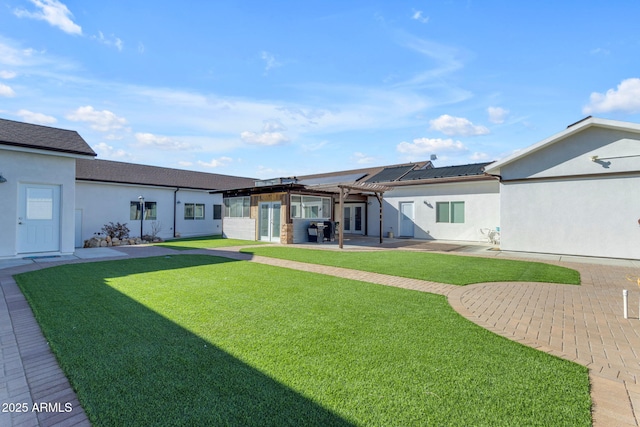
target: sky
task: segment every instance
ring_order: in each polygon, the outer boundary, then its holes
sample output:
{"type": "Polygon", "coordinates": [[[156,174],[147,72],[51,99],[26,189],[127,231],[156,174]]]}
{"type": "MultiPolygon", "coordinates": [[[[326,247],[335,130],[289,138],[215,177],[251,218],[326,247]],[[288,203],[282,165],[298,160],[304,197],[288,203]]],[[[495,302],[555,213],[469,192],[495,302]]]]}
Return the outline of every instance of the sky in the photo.
{"type": "Polygon", "coordinates": [[[373,1],[242,1],[151,1],[0,0],[0,118],[76,130],[102,159],[265,179],[422,161],[436,154],[435,167],[497,160],[555,134],[587,115],[640,123],[640,33],[637,28],[640,4],[637,0],[585,1],[373,1]]]}

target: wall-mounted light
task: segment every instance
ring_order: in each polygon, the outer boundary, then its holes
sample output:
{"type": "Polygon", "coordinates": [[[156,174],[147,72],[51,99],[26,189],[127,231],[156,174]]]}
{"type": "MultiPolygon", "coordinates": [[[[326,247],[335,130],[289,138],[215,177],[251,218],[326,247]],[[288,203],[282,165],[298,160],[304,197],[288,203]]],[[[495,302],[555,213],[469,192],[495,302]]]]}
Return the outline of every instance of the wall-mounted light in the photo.
{"type": "Polygon", "coordinates": [[[7,182],[7,179],[3,177],[2,173],[0,173],[0,183],[4,183],[7,182]]]}
{"type": "Polygon", "coordinates": [[[178,200],[176,203],[177,204],[181,204],[181,201],[178,200]]]}

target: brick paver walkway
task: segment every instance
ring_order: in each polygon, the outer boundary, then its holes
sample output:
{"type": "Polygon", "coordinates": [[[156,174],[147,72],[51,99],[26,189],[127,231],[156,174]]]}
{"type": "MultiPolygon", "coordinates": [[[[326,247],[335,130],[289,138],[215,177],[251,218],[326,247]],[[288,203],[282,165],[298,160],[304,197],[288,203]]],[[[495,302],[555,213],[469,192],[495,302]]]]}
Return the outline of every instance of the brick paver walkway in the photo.
{"type": "MultiPolygon", "coordinates": [[[[637,353],[640,349],[640,314],[638,304],[640,292],[626,277],[640,277],[640,269],[635,268],[594,264],[554,262],[580,271],[583,284],[579,286],[535,283],[488,283],[471,285],[463,287],[373,273],[280,260],[238,253],[236,247],[217,250],[196,250],[187,252],[224,256],[272,265],[445,295],[454,309],[473,322],[510,339],[589,367],[594,407],[593,418],[595,426],[637,426],[640,419],[640,365],[637,353]],[[630,289],[629,319],[622,318],[622,289],[630,289]]],[[[13,274],[69,262],[88,262],[92,259],[26,265],[0,270],[0,373],[0,403],[26,403],[30,409],[26,412],[0,413],[0,426],[86,426],[90,425],[72,390],[54,358],[25,300],[12,278],[13,274]],[[43,411],[33,411],[32,404],[50,403],[43,411]]],[[[156,247],[119,248],[131,257],[187,253],[156,247]]]]}

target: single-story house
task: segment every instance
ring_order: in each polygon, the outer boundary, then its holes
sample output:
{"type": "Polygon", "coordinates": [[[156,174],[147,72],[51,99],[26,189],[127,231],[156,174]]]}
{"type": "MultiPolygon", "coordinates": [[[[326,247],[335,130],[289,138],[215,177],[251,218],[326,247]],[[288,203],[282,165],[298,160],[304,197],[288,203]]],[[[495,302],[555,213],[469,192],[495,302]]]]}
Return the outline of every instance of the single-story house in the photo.
{"type": "Polygon", "coordinates": [[[500,208],[501,250],[633,259],[640,259],[640,198],[637,193],[640,186],[640,124],[589,117],[552,136],[488,166],[485,172],[500,178],[500,208]]]}
{"type": "Polygon", "coordinates": [[[164,239],[178,237],[186,237],[222,234],[222,196],[209,193],[213,190],[242,186],[255,182],[253,179],[216,174],[144,165],[95,159],[78,159],[76,165],[75,236],[77,248],[82,246],[83,242],[99,233],[104,225],[109,222],[127,224],[132,236],[156,236],[164,239]]]}
{"type": "Polygon", "coordinates": [[[70,254],[74,252],[74,211],[76,192],[75,181],[76,159],[92,159],[96,154],[77,132],[0,119],[0,223],[2,227],[0,234],[0,258],[10,258],[41,253],[70,254]]]}
{"type": "MultiPolygon", "coordinates": [[[[335,223],[340,217],[335,210],[342,200],[346,214],[342,226],[345,233],[366,234],[367,220],[367,195],[380,194],[381,186],[372,184],[364,185],[366,179],[383,171],[385,167],[366,168],[296,177],[279,178],[264,180],[256,180],[251,186],[218,192],[223,195],[225,208],[223,232],[225,237],[232,238],[277,242],[285,244],[308,242],[310,224],[323,224],[327,221],[335,223]],[[337,185],[358,186],[345,191],[341,199],[337,185]]],[[[397,165],[410,168],[419,167],[426,167],[429,161],[415,164],[397,165]]],[[[336,230],[331,230],[327,235],[333,235],[336,230]]]]}
{"type": "Polygon", "coordinates": [[[3,225],[0,235],[0,258],[70,254],[86,240],[100,233],[106,223],[126,223],[131,236],[154,235],[164,238],[222,234],[222,197],[209,191],[253,185],[254,179],[94,159],[96,154],[77,132],[55,128],[0,119],[0,221],[3,225]]]}
{"type": "Polygon", "coordinates": [[[132,236],[153,234],[163,238],[216,234],[243,239],[295,243],[308,241],[312,226],[337,225],[339,239],[345,234],[473,241],[486,241],[489,232],[499,232],[502,250],[635,259],[640,259],[640,199],[632,197],[640,184],[640,124],[588,117],[563,131],[497,162],[443,167],[436,167],[429,161],[268,180],[262,180],[94,159],[95,153],[77,132],[0,119],[0,224],[0,258],[71,253],[110,222],[127,223],[132,236]]]}
{"type": "Polygon", "coordinates": [[[316,238],[308,233],[311,225],[326,221],[337,222],[337,232],[375,236],[392,235],[417,238],[486,241],[487,237],[480,230],[499,227],[499,186],[497,178],[483,174],[483,168],[489,163],[483,163],[450,167],[435,168],[429,160],[423,162],[305,176],[258,181],[251,187],[224,191],[225,216],[223,230],[226,237],[289,243],[300,243],[316,238]]]}
{"type": "MultiPolygon", "coordinates": [[[[366,182],[383,184],[389,188],[384,194],[383,211],[384,222],[383,227],[384,233],[401,237],[434,240],[486,241],[491,232],[498,231],[500,226],[499,195],[499,182],[495,177],[486,175],[483,169],[490,163],[476,163],[455,166],[423,168],[410,170],[398,178],[391,180],[382,176],[373,176],[366,182]]],[[[369,223],[373,225],[377,220],[375,209],[379,200],[370,197],[368,203],[375,208],[370,210],[369,223]]],[[[370,227],[370,235],[378,235],[378,228],[370,227]]]]}

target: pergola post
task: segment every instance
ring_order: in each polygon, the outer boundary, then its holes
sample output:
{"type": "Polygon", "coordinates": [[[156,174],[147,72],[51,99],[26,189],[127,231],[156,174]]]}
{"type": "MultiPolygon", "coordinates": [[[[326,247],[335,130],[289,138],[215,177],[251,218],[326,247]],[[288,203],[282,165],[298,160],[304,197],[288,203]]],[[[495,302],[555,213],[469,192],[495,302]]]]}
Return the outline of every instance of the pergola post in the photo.
{"type": "Polygon", "coordinates": [[[379,230],[380,234],[379,243],[382,244],[383,242],[383,193],[380,193],[376,192],[375,195],[379,203],[379,230]]]}
{"type": "Polygon", "coordinates": [[[349,194],[350,190],[341,186],[338,186],[339,190],[339,216],[340,220],[338,230],[339,228],[339,248],[342,249],[343,247],[344,223],[344,200],[349,194]]]}

